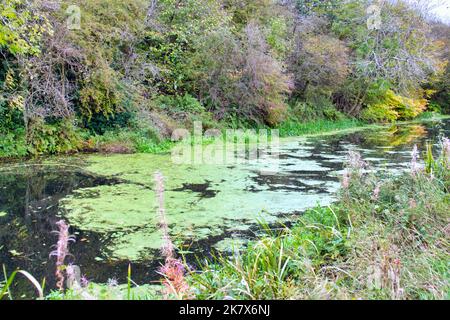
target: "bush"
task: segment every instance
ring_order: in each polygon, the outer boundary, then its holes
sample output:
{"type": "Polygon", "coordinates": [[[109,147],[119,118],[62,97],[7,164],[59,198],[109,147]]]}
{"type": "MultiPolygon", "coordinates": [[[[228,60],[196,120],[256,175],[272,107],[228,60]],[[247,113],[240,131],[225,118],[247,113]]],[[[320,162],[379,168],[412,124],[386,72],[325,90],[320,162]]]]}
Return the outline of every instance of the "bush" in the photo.
{"type": "Polygon", "coordinates": [[[229,28],[221,28],[207,35],[197,41],[197,50],[190,56],[190,64],[193,66],[190,75],[191,82],[196,84],[194,88],[198,95],[219,120],[233,118],[237,118],[248,123],[266,124],[273,125],[284,119],[286,111],[285,99],[291,88],[291,80],[289,75],[285,73],[282,64],[271,55],[264,35],[258,23],[252,22],[245,27],[243,36],[239,39],[229,28]]]}
{"type": "Polygon", "coordinates": [[[293,54],[290,58],[289,70],[294,74],[296,88],[295,93],[299,96],[303,96],[306,90],[311,90],[318,89],[329,94],[333,93],[342,86],[350,71],[349,64],[349,52],[344,42],[331,36],[325,35],[314,35],[307,33],[306,34],[300,33],[296,39],[296,46],[293,54]]]}
{"type": "Polygon", "coordinates": [[[170,113],[183,112],[196,113],[200,113],[205,112],[204,106],[195,98],[189,94],[186,94],[182,96],[160,96],[156,99],[155,103],[159,106],[159,108],[163,109],[170,113]]]}
{"type": "Polygon", "coordinates": [[[38,118],[33,122],[29,123],[30,127],[27,137],[28,142],[27,147],[28,153],[35,156],[45,154],[52,154],[73,152],[78,151],[82,144],[82,140],[79,132],[74,125],[72,119],[59,120],[53,123],[49,124],[38,118]]]}
{"type": "MultiPolygon", "coordinates": [[[[423,98],[409,98],[398,95],[389,89],[378,96],[378,101],[372,104],[369,104],[367,108],[363,111],[362,116],[364,120],[376,122],[392,122],[399,119],[405,120],[415,118],[426,109],[428,101],[423,98]]],[[[370,99],[374,101],[376,96],[370,99]]]]}
{"type": "Polygon", "coordinates": [[[325,95],[318,92],[310,93],[306,96],[306,101],[298,100],[294,100],[290,103],[289,112],[291,119],[301,122],[306,122],[324,119],[329,120],[341,121],[345,119],[345,115],[337,110],[330,99],[325,95]]]}
{"type": "Polygon", "coordinates": [[[0,133],[5,133],[13,132],[19,129],[23,129],[24,127],[23,114],[21,110],[17,108],[12,108],[5,103],[0,100],[0,133]]]}
{"type": "Polygon", "coordinates": [[[26,142],[24,129],[17,129],[17,130],[4,133],[0,133],[0,158],[6,158],[23,157],[27,155],[28,151],[26,142]]]}
{"type": "Polygon", "coordinates": [[[91,132],[95,134],[104,134],[108,131],[112,131],[117,129],[122,128],[132,127],[136,118],[135,113],[128,111],[123,111],[110,115],[98,114],[94,114],[90,120],[83,118],[83,127],[87,129],[91,132]]]}
{"type": "Polygon", "coordinates": [[[106,153],[131,153],[135,152],[144,153],[156,153],[169,151],[173,144],[170,140],[161,140],[158,134],[154,130],[153,128],[137,128],[133,130],[119,129],[108,131],[101,135],[95,135],[89,138],[86,144],[86,148],[92,151],[98,151],[106,153]]]}
{"type": "Polygon", "coordinates": [[[371,122],[392,122],[396,121],[399,117],[398,111],[396,112],[394,107],[390,105],[379,103],[381,104],[370,105],[362,112],[361,117],[363,120],[371,122]]]}

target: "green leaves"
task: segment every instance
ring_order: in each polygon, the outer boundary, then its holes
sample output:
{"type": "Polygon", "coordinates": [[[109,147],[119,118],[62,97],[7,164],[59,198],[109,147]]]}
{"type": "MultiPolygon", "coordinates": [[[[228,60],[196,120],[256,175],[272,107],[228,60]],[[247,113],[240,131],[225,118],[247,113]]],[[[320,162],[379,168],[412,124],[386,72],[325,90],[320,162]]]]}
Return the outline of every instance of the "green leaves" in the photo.
{"type": "Polygon", "coordinates": [[[31,4],[22,0],[3,0],[0,6],[0,19],[2,23],[0,26],[0,47],[5,47],[12,55],[38,55],[40,52],[41,40],[43,35],[52,29],[48,19],[31,4]]]}
{"type": "Polygon", "coordinates": [[[36,120],[31,124],[31,128],[28,137],[28,145],[27,147],[28,153],[35,156],[43,154],[53,154],[64,153],[77,150],[80,146],[81,142],[81,138],[78,132],[74,127],[69,118],[49,125],[42,120],[36,120]]]}
{"type": "Polygon", "coordinates": [[[36,288],[38,295],[39,299],[44,299],[44,296],[45,278],[41,285],[30,273],[29,273],[23,270],[18,270],[14,271],[8,278],[6,271],[6,268],[3,264],[3,272],[5,280],[5,283],[0,286],[0,299],[1,301],[4,297],[8,296],[11,301],[13,299],[12,295],[10,291],[10,288],[17,274],[21,274],[22,275],[36,288]]]}

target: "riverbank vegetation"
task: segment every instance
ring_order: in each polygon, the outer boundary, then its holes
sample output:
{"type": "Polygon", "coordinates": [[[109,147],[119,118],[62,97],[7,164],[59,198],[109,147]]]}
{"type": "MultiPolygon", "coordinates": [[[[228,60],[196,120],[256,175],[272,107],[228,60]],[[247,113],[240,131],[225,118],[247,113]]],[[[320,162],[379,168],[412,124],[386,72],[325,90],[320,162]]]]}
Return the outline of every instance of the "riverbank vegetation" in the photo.
{"type": "Polygon", "coordinates": [[[341,179],[341,188],[336,202],[329,207],[317,207],[306,211],[291,227],[271,226],[263,222],[259,223],[264,235],[242,247],[236,247],[232,254],[218,254],[209,259],[201,258],[195,267],[186,262],[171,241],[164,205],[164,178],[159,172],[154,175],[159,208],[156,213],[163,238],[161,252],[165,260],[157,271],[161,276],[160,282],[137,285],[132,280],[132,270],[129,266],[126,284],[120,284],[113,279],[106,284],[89,283],[86,276],[77,279],[74,265],[66,264],[71,238],[67,224],[63,221],[58,222],[59,239],[52,255],[56,257],[56,270],[59,290],[45,291],[45,280],[41,282],[25,271],[16,271],[10,275],[4,269],[4,280],[0,287],[0,298],[14,298],[9,288],[19,273],[28,279],[40,297],[53,300],[68,299],[322,299],[448,299],[450,295],[448,265],[448,214],[450,207],[450,141],[446,137],[434,151],[430,144],[425,150],[412,149],[409,170],[397,174],[387,171],[374,171],[357,152],[350,151],[345,169],[341,179]]]}
{"type": "Polygon", "coordinates": [[[434,159],[430,146],[424,154],[425,166],[417,160],[421,154],[415,147],[413,151],[410,171],[399,175],[382,172],[371,172],[369,164],[363,161],[357,153],[350,152],[347,167],[342,179],[342,188],[337,202],[330,207],[318,207],[307,211],[292,228],[281,228],[274,230],[266,226],[267,234],[251,244],[242,252],[232,257],[221,257],[205,263],[199,272],[192,272],[188,278],[196,297],[200,299],[435,299],[449,299],[448,246],[448,225],[450,173],[450,142],[446,139],[442,142],[440,159],[434,159]]]}
{"type": "Polygon", "coordinates": [[[172,132],[179,127],[191,129],[195,121],[201,121],[205,129],[278,127],[283,135],[293,135],[345,128],[372,122],[390,122],[413,119],[425,111],[444,113],[449,112],[448,79],[449,27],[428,17],[430,9],[425,0],[412,7],[401,1],[377,3],[374,11],[367,10],[373,2],[364,0],[344,1],[291,0],[287,1],[259,0],[131,0],[119,1],[71,0],[3,0],[0,8],[0,157],[17,157],[76,152],[80,151],[116,153],[168,151],[172,132]]]}

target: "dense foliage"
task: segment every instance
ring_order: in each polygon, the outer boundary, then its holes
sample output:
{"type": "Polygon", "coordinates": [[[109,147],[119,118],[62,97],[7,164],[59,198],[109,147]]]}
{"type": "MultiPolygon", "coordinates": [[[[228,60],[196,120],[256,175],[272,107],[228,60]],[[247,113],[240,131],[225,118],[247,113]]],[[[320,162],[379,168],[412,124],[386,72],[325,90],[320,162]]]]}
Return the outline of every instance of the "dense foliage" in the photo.
{"type": "Polygon", "coordinates": [[[153,149],[178,126],[191,127],[194,121],[203,121],[204,127],[249,126],[274,126],[320,119],[339,120],[349,116],[372,122],[384,122],[414,118],[427,109],[439,112],[448,111],[448,26],[430,19],[424,6],[409,6],[402,1],[382,2],[363,0],[344,1],[288,0],[139,0],[109,1],[87,0],[3,0],[0,8],[0,157],[104,149],[132,152],[153,149]],[[115,142],[108,138],[120,132],[122,138],[115,142]]]}

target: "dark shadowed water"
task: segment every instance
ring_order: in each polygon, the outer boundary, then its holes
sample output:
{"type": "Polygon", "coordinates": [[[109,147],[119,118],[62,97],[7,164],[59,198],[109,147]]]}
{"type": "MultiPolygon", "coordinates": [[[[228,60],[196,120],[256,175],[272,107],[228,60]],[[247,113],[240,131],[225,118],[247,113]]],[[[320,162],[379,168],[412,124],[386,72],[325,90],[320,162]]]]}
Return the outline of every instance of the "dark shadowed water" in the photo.
{"type": "MultiPolygon", "coordinates": [[[[77,164],[73,166],[45,165],[38,162],[23,164],[11,162],[0,164],[0,265],[4,265],[9,273],[18,268],[28,271],[39,280],[46,278],[47,288],[54,288],[54,261],[48,257],[58,237],[51,231],[55,230],[55,222],[61,219],[59,201],[77,190],[100,186],[117,185],[124,182],[119,179],[97,176],[83,170],[83,157],[71,158],[65,157],[60,162],[77,164]]],[[[280,158],[282,169],[280,173],[275,175],[250,175],[251,183],[245,187],[245,192],[275,194],[285,194],[301,200],[310,196],[316,196],[324,203],[333,201],[333,195],[339,186],[339,178],[348,149],[356,149],[374,168],[398,171],[408,168],[412,146],[416,143],[422,151],[428,141],[435,143],[444,136],[450,136],[450,121],[443,121],[395,126],[374,130],[364,130],[352,133],[311,137],[307,139],[294,139],[282,140],[280,158]]],[[[90,280],[103,283],[113,277],[120,282],[125,282],[129,261],[125,259],[106,259],[109,241],[113,234],[93,232],[71,227],[71,233],[75,235],[77,241],[69,247],[73,257],[69,258],[75,261],[90,280]]],[[[220,186],[212,187],[210,181],[206,179],[203,183],[193,183],[186,181],[171,191],[183,193],[187,192],[197,194],[200,200],[209,200],[221,193],[220,186]]],[[[156,269],[159,263],[158,259],[131,261],[134,281],[141,284],[157,279],[156,269]]],[[[199,241],[193,245],[194,251],[208,253],[213,245],[226,238],[236,236],[236,231],[223,230],[222,234],[215,234],[206,240],[199,241]]],[[[13,291],[25,294],[21,298],[33,297],[34,291],[26,281],[17,281],[13,291]]],[[[311,205],[306,200],[307,205],[297,210],[279,209],[277,213],[291,220],[307,207],[311,205]]],[[[250,228],[241,233],[246,237],[252,234],[250,228]]],[[[246,221],[254,226],[255,221],[246,221]]]]}

